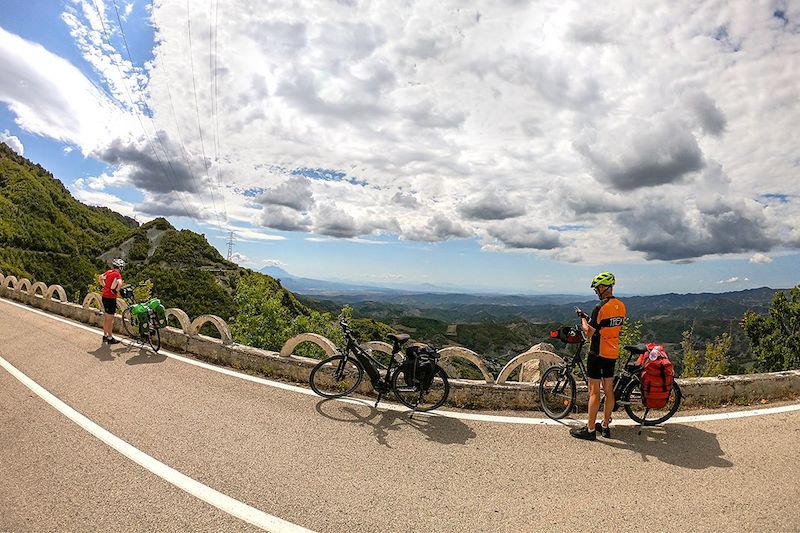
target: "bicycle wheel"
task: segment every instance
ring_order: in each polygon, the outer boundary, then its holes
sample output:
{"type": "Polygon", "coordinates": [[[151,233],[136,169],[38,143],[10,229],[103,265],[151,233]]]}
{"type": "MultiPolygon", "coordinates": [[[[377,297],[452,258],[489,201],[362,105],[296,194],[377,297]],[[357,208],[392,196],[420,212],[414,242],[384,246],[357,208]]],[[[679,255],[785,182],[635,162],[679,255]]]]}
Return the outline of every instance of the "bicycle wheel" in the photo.
{"type": "Polygon", "coordinates": [[[553,366],[545,371],[540,380],[539,387],[539,396],[540,404],[544,413],[550,418],[556,420],[563,418],[569,414],[575,404],[576,396],[576,385],[574,377],[568,371],[565,366],[553,366]]]}
{"type": "Polygon", "coordinates": [[[160,332],[156,316],[152,316],[148,318],[149,322],[149,326],[147,334],[148,342],[155,353],[161,348],[160,332]]]}
{"type": "Polygon", "coordinates": [[[624,407],[629,417],[638,423],[647,426],[657,425],[663,423],[676,413],[679,408],[682,398],[681,389],[677,383],[673,383],[673,387],[667,402],[663,408],[657,409],[649,408],[645,416],[645,407],[642,401],[642,395],[639,380],[633,380],[628,386],[623,394],[624,407]]]}
{"type": "Polygon", "coordinates": [[[313,368],[310,374],[309,381],[312,390],[319,395],[326,398],[338,398],[349,394],[356,389],[363,379],[364,370],[357,360],[340,354],[336,354],[321,361],[313,368]]]}
{"type": "Polygon", "coordinates": [[[131,311],[129,307],[122,312],[122,320],[123,328],[127,336],[134,338],[139,336],[139,329],[137,325],[136,326],[131,311]]]}
{"type": "Polygon", "coordinates": [[[417,411],[429,411],[441,407],[447,399],[450,387],[446,372],[440,366],[436,365],[433,382],[427,391],[423,391],[418,384],[414,386],[408,386],[408,382],[413,380],[406,380],[406,374],[408,367],[399,367],[394,373],[391,379],[391,387],[396,398],[403,404],[408,407],[417,411]]]}

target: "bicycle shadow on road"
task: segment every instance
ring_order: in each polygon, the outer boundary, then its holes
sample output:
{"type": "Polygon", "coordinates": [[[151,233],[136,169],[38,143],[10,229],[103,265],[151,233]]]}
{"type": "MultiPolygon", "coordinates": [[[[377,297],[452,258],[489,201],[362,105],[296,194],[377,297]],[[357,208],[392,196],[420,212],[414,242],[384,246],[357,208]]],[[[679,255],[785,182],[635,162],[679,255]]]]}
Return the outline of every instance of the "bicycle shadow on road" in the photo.
{"type": "Polygon", "coordinates": [[[670,424],[665,426],[643,427],[640,436],[638,427],[624,426],[612,427],[612,439],[597,439],[608,445],[619,449],[632,451],[640,454],[644,462],[649,461],[651,457],[672,465],[693,470],[699,470],[713,467],[722,468],[734,467],[733,463],[724,458],[725,453],[722,449],[716,435],[692,426],[677,424],[670,424]]]}
{"type": "Polygon", "coordinates": [[[167,359],[166,355],[156,353],[149,349],[142,346],[137,346],[131,345],[127,351],[125,352],[136,351],[138,352],[124,362],[128,365],[150,364],[163,362],[167,359]]]}
{"type": "Polygon", "coordinates": [[[442,444],[455,444],[466,445],[468,440],[476,437],[476,433],[460,420],[447,417],[417,413],[411,419],[409,411],[380,410],[373,407],[374,401],[354,399],[348,402],[326,399],[318,402],[315,407],[317,413],[331,420],[357,424],[371,428],[376,439],[379,444],[392,448],[388,440],[389,433],[412,429],[421,433],[429,440],[442,444]]]}

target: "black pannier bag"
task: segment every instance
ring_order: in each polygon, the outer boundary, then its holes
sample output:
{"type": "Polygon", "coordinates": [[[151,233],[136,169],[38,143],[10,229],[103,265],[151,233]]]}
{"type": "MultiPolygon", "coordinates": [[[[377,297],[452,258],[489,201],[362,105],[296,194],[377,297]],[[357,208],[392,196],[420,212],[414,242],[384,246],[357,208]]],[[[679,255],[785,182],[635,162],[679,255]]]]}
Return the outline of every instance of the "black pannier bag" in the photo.
{"type": "Polygon", "coordinates": [[[584,340],[582,334],[576,327],[568,326],[563,326],[558,329],[550,332],[551,338],[557,338],[563,342],[569,344],[576,344],[581,342],[584,340]]]}
{"type": "Polygon", "coordinates": [[[132,299],[134,296],[134,290],[132,286],[128,285],[121,287],[119,291],[122,298],[128,299],[132,299]]]}
{"type": "Polygon", "coordinates": [[[436,371],[436,362],[439,357],[438,353],[432,346],[419,344],[407,347],[406,352],[406,358],[401,367],[404,375],[407,386],[412,387],[419,386],[421,390],[427,391],[433,382],[436,371]]]}

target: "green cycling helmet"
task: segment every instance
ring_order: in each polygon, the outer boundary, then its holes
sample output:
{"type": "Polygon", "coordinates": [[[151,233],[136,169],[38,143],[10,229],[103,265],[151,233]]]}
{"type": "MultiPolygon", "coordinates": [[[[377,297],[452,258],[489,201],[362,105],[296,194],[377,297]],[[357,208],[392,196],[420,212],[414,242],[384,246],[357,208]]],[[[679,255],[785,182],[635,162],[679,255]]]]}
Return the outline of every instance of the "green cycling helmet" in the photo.
{"type": "Polygon", "coordinates": [[[615,277],[612,273],[608,272],[601,272],[594,277],[591,284],[591,288],[595,288],[599,285],[609,286],[613,286],[615,283],[615,277]]]}

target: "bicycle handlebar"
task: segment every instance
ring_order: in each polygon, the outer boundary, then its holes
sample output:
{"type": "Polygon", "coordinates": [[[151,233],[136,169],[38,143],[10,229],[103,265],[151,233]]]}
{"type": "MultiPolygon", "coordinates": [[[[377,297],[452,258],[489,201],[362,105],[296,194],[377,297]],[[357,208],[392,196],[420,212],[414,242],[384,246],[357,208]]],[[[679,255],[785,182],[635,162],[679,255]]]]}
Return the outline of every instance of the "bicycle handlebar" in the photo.
{"type": "Polygon", "coordinates": [[[352,337],[353,335],[352,331],[346,319],[340,319],[339,323],[342,330],[345,335],[345,336],[349,336],[352,337]]]}

